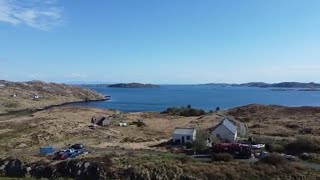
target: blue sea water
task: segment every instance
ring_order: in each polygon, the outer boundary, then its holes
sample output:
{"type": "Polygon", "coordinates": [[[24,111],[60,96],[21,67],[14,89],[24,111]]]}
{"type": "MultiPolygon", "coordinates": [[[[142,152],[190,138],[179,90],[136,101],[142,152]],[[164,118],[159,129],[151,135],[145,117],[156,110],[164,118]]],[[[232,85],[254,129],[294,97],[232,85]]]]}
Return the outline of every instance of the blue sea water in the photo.
{"type": "Polygon", "coordinates": [[[115,109],[126,112],[163,111],[168,107],[179,106],[185,106],[190,105],[195,108],[201,108],[207,111],[212,110],[219,106],[222,109],[226,109],[251,104],[279,105],[292,106],[320,106],[320,91],[299,91],[296,89],[289,89],[285,91],[275,91],[271,89],[265,88],[237,87],[228,87],[208,86],[204,85],[200,86],[184,85],[163,85],[158,88],[110,88],[97,85],[87,85],[84,87],[94,90],[103,94],[111,96],[111,100],[103,102],[96,102],[80,103],[75,105],[97,107],[102,108],[115,109]]]}

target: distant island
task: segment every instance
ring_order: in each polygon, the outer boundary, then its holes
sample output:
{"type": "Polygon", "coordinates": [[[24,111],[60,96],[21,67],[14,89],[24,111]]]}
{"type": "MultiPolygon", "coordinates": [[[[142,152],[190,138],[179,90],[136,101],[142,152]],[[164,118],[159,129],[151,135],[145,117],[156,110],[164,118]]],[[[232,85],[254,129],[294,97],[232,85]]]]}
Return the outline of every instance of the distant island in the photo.
{"type": "Polygon", "coordinates": [[[119,84],[115,84],[107,85],[107,87],[114,88],[157,88],[160,86],[151,84],[134,83],[117,83],[119,84]]]}
{"type": "Polygon", "coordinates": [[[292,82],[270,83],[258,82],[249,82],[251,83],[235,84],[229,84],[215,83],[203,84],[206,85],[212,85],[219,86],[224,85],[222,86],[243,87],[251,87],[268,88],[302,88],[315,89],[320,88],[320,84],[319,84],[312,82],[308,83],[292,82]]]}

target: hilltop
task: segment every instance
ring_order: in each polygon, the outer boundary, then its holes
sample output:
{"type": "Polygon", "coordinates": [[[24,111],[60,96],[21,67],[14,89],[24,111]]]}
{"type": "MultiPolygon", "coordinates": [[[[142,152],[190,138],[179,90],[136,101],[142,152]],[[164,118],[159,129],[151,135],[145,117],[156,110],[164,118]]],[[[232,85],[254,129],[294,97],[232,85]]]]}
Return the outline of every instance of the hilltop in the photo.
{"type": "Polygon", "coordinates": [[[107,86],[107,87],[116,88],[156,88],[160,86],[156,85],[150,84],[134,83],[120,83],[116,84],[112,84],[107,86]]]}
{"type": "Polygon", "coordinates": [[[71,102],[84,101],[101,100],[105,99],[104,95],[98,93],[93,91],[75,86],[68,85],[64,84],[52,83],[48,83],[40,81],[20,82],[13,82],[1,80],[0,83],[0,114],[7,113],[12,111],[29,110],[39,109],[54,105],[58,105],[71,102]]]}

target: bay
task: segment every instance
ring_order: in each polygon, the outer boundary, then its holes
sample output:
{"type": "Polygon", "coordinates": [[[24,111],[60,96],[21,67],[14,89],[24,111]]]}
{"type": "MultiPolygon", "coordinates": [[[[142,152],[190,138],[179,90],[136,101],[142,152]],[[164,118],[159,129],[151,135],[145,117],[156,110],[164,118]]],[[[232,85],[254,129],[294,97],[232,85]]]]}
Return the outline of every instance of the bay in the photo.
{"type": "Polygon", "coordinates": [[[153,111],[160,112],[165,110],[166,108],[176,106],[185,106],[190,105],[195,108],[200,108],[206,110],[206,111],[213,110],[217,107],[225,109],[251,104],[277,105],[292,106],[320,106],[320,91],[300,91],[297,89],[275,89],[263,88],[241,87],[232,87],[197,85],[162,85],[158,88],[110,88],[99,85],[85,85],[84,87],[94,90],[105,95],[110,95],[112,100],[101,102],[96,102],[78,103],[74,105],[77,105],[111,109],[115,109],[126,112],[138,112],[153,111]]]}

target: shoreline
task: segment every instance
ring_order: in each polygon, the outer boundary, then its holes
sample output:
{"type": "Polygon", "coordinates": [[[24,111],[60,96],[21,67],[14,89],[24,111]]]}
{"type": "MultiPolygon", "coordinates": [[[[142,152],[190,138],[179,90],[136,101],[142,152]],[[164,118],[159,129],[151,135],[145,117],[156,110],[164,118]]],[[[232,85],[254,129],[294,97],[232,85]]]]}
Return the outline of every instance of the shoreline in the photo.
{"type": "Polygon", "coordinates": [[[2,116],[19,115],[23,115],[37,112],[50,109],[52,108],[64,106],[69,105],[80,103],[93,102],[99,102],[111,100],[110,99],[111,96],[105,96],[105,98],[103,99],[91,100],[87,100],[77,101],[67,102],[60,104],[51,105],[40,108],[30,109],[26,109],[14,111],[10,111],[6,113],[2,113],[1,112],[0,117],[2,116]]]}

